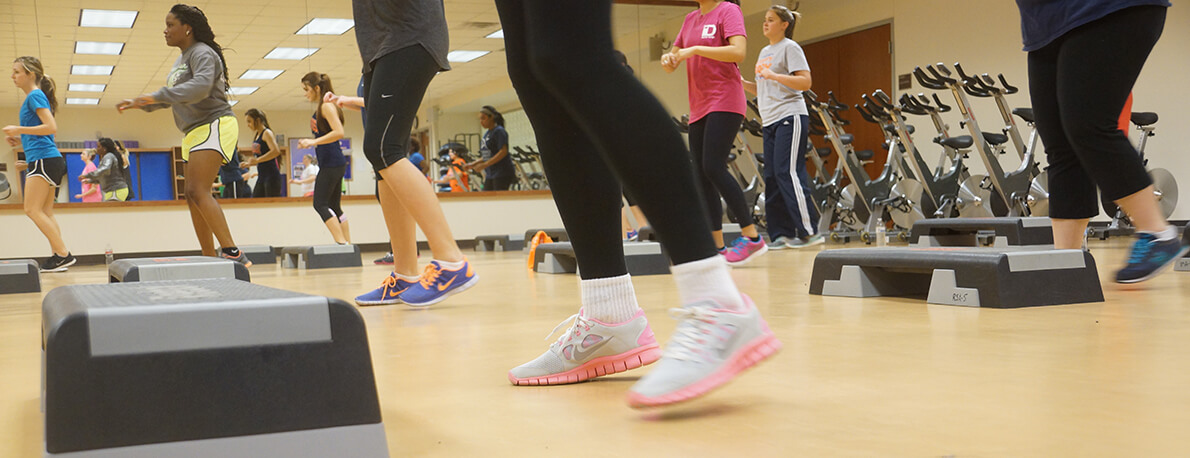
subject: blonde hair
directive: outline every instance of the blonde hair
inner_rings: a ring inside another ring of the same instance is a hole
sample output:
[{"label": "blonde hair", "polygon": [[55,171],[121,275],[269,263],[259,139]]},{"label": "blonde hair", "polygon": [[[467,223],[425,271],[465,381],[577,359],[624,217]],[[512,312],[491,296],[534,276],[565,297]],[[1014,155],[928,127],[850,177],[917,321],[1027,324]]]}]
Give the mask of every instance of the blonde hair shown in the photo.
[{"label": "blonde hair", "polygon": [[56,113],[58,104],[55,93],[56,85],[53,79],[46,76],[43,65],[38,58],[31,56],[22,56],[14,60],[14,63],[20,63],[27,73],[31,73],[35,75],[35,82],[40,89],[44,92],[49,101],[51,113]]}]

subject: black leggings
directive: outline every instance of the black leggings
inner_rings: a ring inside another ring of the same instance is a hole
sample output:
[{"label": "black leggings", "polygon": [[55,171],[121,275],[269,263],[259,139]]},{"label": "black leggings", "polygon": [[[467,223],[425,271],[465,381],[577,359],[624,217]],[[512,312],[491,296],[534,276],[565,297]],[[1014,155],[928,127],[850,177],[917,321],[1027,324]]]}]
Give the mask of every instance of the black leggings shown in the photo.
[{"label": "black leggings", "polygon": [[367,112],[364,141],[364,153],[377,173],[408,156],[410,133],[428,85],[439,70],[439,65],[422,45],[412,45],[382,56],[375,63],[371,72],[364,74],[363,81]]},{"label": "black leggings", "polygon": [[344,214],[341,208],[342,180],[346,170],[346,165],[336,167],[322,167],[316,177],[313,194],[313,206],[324,223],[334,217],[340,217]]},{"label": "black leggings", "polygon": [[690,147],[700,181],[704,203],[712,230],[721,230],[723,209],[720,196],[727,205],[728,209],[742,228],[753,224],[752,214],[739,183],[728,170],[727,160],[744,119],[741,114],[725,112],[712,112],[695,122],[690,123],[689,134]]},{"label": "black leggings", "polygon": [[1124,9],[1074,29],[1044,47],[1028,54],[1029,84],[1037,128],[1042,138],[1049,162],[1050,217],[1062,219],[1078,219],[1091,218],[1099,214],[1095,190],[1098,184],[1105,199],[1116,200],[1138,192],[1152,183],[1125,131],[1120,130],[1119,121],[1130,93],[1148,55],[1161,34],[1166,14],[1166,7],[1140,6]]},{"label": "black leggings", "polygon": [[269,175],[259,174],[251,196],[255,198],[268,197],[281,197],[282,179],[280,175]]},{"label": "black leggings", "polygon": [[516,177],[508,176],[502,177],[485,177],[482,189],[484,191],[509,191]]},{"label": "black leggings", "polygon": [[706,215],[702,212],[690,158],[681,137],[661,103],[614,58],[611,31],[611,0],[496,0],[504,31],[508,72],[536,135],[552,193],[576,254],[581,279],[591,279],[626,275],[620,219],[621,182],[637,199],[675,265],[716,256]]}]

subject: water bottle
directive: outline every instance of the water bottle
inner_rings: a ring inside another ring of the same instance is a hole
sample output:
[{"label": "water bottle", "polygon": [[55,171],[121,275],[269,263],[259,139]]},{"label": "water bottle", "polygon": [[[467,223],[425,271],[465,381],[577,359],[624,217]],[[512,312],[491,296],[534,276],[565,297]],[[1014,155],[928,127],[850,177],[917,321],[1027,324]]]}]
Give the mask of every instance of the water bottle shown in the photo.
[{"label": "water bottle", "polygon": [[887,245],[887,233],[885,225],[882,219],[878,217],[875,234],[876,242],[877,247],[883,247]]},{"label": "water bottle", "polygon": [[114,259],[113,249],[110,243],[105,245],[105,252],[104,250],[105,258],[105,263],[109,268]]}]

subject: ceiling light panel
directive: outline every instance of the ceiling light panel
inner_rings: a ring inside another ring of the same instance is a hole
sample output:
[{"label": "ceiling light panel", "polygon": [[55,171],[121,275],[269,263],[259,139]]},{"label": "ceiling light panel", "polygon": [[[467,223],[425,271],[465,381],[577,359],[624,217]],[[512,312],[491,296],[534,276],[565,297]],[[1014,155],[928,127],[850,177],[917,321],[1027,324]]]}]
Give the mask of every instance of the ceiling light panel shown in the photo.
[{"label": "ceiling light panel", "polygon": [[137,11],[104,10],[92,9],[83,9],[80,16],[79,26],[84,27],[121,28],[132,28],[138,15]]},{"label": "ceiling light panel", "polygon": [[99,105],[99,98],[66,98],[66,104],[75,105]]},{"label": "ceiling light panel", "polygon": [[449,52],[447,58],[449,62],[460,63],[464,63],[472,61],[490,53],[490,51],[481,51],[459,50]]},{"label": "ceiling light panel", "polygon": [[341,35],[353,27],[355,22],[351,19],[325,18],[314,18],[295,33],[298,35]]},{"label": "ceiling light panel", "polygon": [[504,34],[503,29],[500,29],[486,36],[486,38],[495,39],[502,39],[504,38]]},{"label": "ceiling light panel", "polygon": [[96,42],[80,41],[75,43],[75,54],[107,55],[119,55],[121,54],[125,44],[117,42]]},{"label": "ceiling light panel", "polygon": [[236,95],[248,95],[253,93],[259,89],[259,87],[232,87],[227,91],[231,94]]},{"label": "ceiling light panel", "polygon": [[238,77],[240,79],[267,80],[271,80],[276,78],[284,72],[284,70],[257,70],[248,70]]},{"label": "ceiling light panel", "polygon": [[114,66],[95,65],[71,65],[71,75],[111,75],[114,69]]},{"label": "ceiling light panel", "polygon": [[264,56],[265,59],[301,60],[313,54],[319,50],[319,48],[297,48],[277,47]]},{"label": "ceiling light panel", "polygon": [[68,85],[68,90],[72,92],[103,92],[106,88],[106,84],[88,84],[72,83]]}]

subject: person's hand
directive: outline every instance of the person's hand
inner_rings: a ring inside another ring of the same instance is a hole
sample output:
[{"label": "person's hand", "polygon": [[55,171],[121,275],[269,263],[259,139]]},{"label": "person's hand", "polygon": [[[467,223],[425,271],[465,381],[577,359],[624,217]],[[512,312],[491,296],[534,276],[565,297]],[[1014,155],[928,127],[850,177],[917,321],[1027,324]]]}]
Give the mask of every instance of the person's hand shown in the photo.
[{"label": "person's hand", "polygon": [[7,125],[2,128],[5,135],[10,138],[16,137],[19,138],[19,126],[13,125]]},{"label": "person's hand", "polygon": [[243,161],[239,163],[239,167],[242,168],[248,168],[254,165],[250,160],[248,161]]},{"label": "person's hand", "polygon": [[81,182],[86,183],[87,181],[86,177],[82,176],[79,176],[78,179]]},{"label": "person's hand", "polygon": [[118,112],[122,114],[126,109],[133,108],[134,100],[132,99],[125,99],[117,103],[116,108]]},{"label": "person's hand", "polygon": [[20,141],[19,137],[13,136],[6,136],[6,140],[10,147],[11,146],[16,146],[18,145]]},{"label": "person's hand", "polygon": [[676,60],[674,55],[667,53],[662,56],[661,63],[664,69],[671,72],[677,69],[678,63]]},{"label": "person's hand", "polygon": [[296,180],[291,178],[291,179],[288,180],[288,184],[297,184],[297,182]]},{"label": "person's hand", "polygon": [[773,72],[770,68],[764,68],[758,73],[757,77],[775,81],[777,74]]},{"label": "person's hand", "polygon": [[324,94],[323,101],[325,103],[331,103],[338,107],[343,108],[343,103],[342,96],[336,94],[332,92],[328,92]]},{"label": "person's hand", "polygon": [[306,149],[311,148],[316,146],[316,145],[313,139],[303,139],[298,142],[299,148]]},{"label": "person's hand", "polygon": [[26,161],[22,160],[17,160],[14,165],[18,171],[23,171],[27,169],[28,165]]},{"label": "person's hand", "polygon": [[688,59],[695,56],[694,49],[696,49],[692,47],[690,48],[683,48],[678,50],[674,55],[675,62],[675,66]]},{"label": "person's hand", "polygon": [[82,199],[83,197],[83,195],[81,194],[77,194],[73,196],[75,197],[73,198],[78,199]]}]

